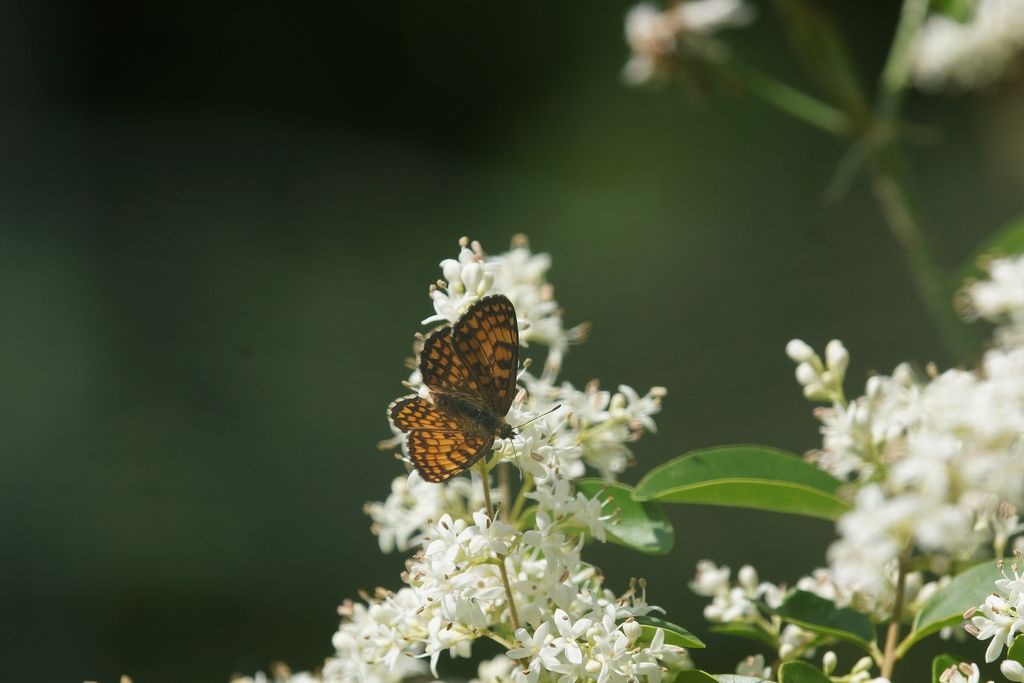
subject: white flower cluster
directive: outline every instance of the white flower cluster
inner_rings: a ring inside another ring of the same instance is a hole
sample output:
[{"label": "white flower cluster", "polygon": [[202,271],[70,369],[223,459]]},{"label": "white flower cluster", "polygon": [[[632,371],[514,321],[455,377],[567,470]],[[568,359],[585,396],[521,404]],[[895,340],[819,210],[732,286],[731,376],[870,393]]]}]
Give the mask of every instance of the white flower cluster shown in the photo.
[{"label": "white flower cluster", "polygon": [[847,358],[836,341],[829,344],[833,358],[824,364],[803,342],[793,341],[786,349],[798,366],[797,377],[811,398],[831,401],[831,407],[817,410],[824,438],[822,450],[810,455],[820,467],[852,483],[853,509],[838,521],[839,540],[830,548],[829,557],[835,582],[873,602],[883,600],[890,590],[900,558],[916,550],[937,560],[969,558],[982,543],[991,542],[1000,556],[1010,536],[1020,530],[1016,510],[1024,501],[1024,350],[1014,329],[1024,317],[1024,277],[1018,277],[1024,259],[992,263],[993,280],[975,285],[967,292],[977,313],[1006,324],[995,335],[999,344],[986,353],[977,371],[953,369],[927,380],[915,376],[908,365],[900,365],[891,376],[871,377],[864,395],[848,402],[840,388]]},{"label": "white flower cluster", "polygon": [[974,0],[972,14],[965,23],[936,12],[928,18],[917,38],[912,63],[912,74],[915,84],[924,91],[934,91],[942,89],[965,90],[983,87],[997,81],[1024,46],[1024,4],[1017,0]]},{"label": "white flower cluster", "polygon": [[[968,632],[980,640],[991,640],[986,650],[985,661],[990,663],[998,659],[1004,647],[1009,648],[1015,639],[1024,629],[1024,574],[1018,571],[1018,566],[1013,564],[1009,576],[1003,568],[1003,578],[995,581],[995,590],[987,597],[982,605],[967,612],[964,616],[969,621],[964,625]],[[1007,659],[1000,663],[1000,670],[1009,681],[1024,682],[1024,665],[1012,659]],[[962,680],[977,681],[978,679],[967,676]],[[976,674],[977,665],[970,665]],[[971,672],[965,671],[965,675]],[[949,680],[961,680],[955,678]]]},{"label": "white flower cluster", "polygon": [[293,673],[287,665],[281,662],[275,662],[271,667],[271,672],[269,676],[263,672],[258,672],[253,676],[237,676],[231,679],[230,683],[316,683],[321,680],[319,676],[306,672]]},{"label": "white flower cluster", "polygon": [[[696,594],[713,599],[704,611],[704,615],[711,623],[726,624],[742,624],[753,627],[776,644],[779,660],[784,662],[800,658],[809,658],[815,654],[817,635],[793,624],[787,624],[778,615],[765,615],[758,606],[761,602],[772,610],[783,604],[787,592],[785,586],[761,581],[754,567],[746,565],[738,571],[735,584],[730,580],[731,570],[725,566],[717,566],[707,559],[698,562],[696,577],[689,585]],[[796,588],[835,602],[840,607],[850,605],[849,594],[841,590],[826,569],[819,569],[797,581]],[[772,680],[771,666],[766,666],[764,655],[751,655],[736,666],[736,674]],[[856,662],[847,675],[836,679],[851,683],[886,682],[871,675],[874,660],[869,656]],[[916,578],[908,582],[908,600],[916,606],[932,594],[937,584],[921,585],[919,572],[914,574]],[[831,676],[837,665],[837,658],[834,652],[826,651],[822,658],[822,671]]]},{"label": "white flower cluster", "polygon": [[[591,680],[604,682],[660,681],[664,671],[687,665],[683,649],[666,643],[662,629],[643,629],[636,619],[659,609],[646,603],[645,584],[637,582],[621,597],[603,586],[600,572],[580,557],[586,538],[603,541],[617,514],[602,494],[588,498],[571,484],[590,467],[609,480],[633,459],[628,445],[646,431],[653,431],[664,390],[657,387],[642,395],[626,385],[611,393],[592,383],[582,390],[556,380],[568,344],[581,338],[584,328],[566,329],[546,275],[551,259],[531,251],[520,237],[509,252],[489,257],[478,243],[461,240],[459,258],[441,261],[443,277],[429,290],[435,313],[423,322],[454,322],[476,300],[494,292],[505,294],[515,304],[522,343],[548,347],[541,373],[520,372],[521,388],[506,418],[510,424],[523,424],[513,439],[498,444],[490,463],[519,463],[523,471],[522,485],[514,500],[507,489],[497,490],[500,514],[486,509],[479,473],[438,484],[427,483],[415,472],[394,479],[387,500],[365,506],[384,551],[416,549],[401,577],[406,585],[395,592],[380,589],[360,603],[348,602],[340,609],[343,619],[334,639],[336,654],[322,669],[325,681],[393,682],[429,670],[436,678],[441,655],[469,657],[476,639],[487,638],[503,645],[507,654],[480,665],[478,681],[520,681]],[[429,398],[416,372],[406,384]]]},{"label": "white flower cluster", "polygon": [[753,17],[753,8],[743,0],[683,0],[662,11],[650,3],[639,4],[628,12],[625,22],[625,37],[633,54],[623,70],[623,79],[632,86],[654,81],[667,74],[673,59],[688,53],[700,53],[706,58],[712,56],[716,46],[710,39],[711,35],[723,28],[746,25]]}]

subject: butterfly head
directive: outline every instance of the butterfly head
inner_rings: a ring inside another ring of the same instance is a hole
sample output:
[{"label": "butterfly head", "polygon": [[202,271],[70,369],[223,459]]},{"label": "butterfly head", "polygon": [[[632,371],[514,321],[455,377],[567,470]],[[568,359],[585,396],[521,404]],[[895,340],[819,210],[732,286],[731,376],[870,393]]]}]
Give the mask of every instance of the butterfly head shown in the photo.
[{"label": "butterfly head", "polygon": [[503,439],[509,439],[513,437],[516,433],[513,427],[506,423],[504,423],[499,426],[497,433],[497,437]]}]

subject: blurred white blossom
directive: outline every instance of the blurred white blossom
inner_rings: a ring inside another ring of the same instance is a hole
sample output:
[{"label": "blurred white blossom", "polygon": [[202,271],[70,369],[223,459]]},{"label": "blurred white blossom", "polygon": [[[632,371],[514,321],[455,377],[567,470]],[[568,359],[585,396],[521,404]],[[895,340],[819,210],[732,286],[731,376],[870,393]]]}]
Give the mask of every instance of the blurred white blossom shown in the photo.
[{"label": "blurred white blossom", "polygon": [[687,55],[698,54],[705,58],[712,58],[717,46],[709,37],[723,28],[741,26],[750,22],[753,17],[753,8],[744,0],[682,0],[663,10],[650,3],[637,4],[627,13],[625,21],[625,36],[632,54],[623,71],[623,78],[628,84],[637,85],[655,81],[667,73],[673,60]]},{"label": "blurred white blossom", "polygon": [[1024,46],[1024,4],[1018,0],[974,0],[972,15],[963,22],[937,12],[928,17],[917,38],[912,63],[912,75],[915,83],[921,90],[932,91],[943,89],[966,90],[984,87],[999,79]]}]

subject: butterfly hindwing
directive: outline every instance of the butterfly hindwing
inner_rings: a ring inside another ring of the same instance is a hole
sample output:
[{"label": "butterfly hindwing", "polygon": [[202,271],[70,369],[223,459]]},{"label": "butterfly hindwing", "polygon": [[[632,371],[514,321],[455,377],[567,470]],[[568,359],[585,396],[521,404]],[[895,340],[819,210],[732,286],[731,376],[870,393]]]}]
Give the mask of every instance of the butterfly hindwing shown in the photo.
[{"label": "butterfly hindwing", "polygon": [[451,343],[457,355],[476,380],[479,392],[493,412],[500,416],[506,415],[515,396],[518,367],[519,339],[516,311],[508,298],[500,294],[485,297],[474,303],[456,323],[451,334]]},{"label": "butterfly hindwing", "polygon": [[432,482],[442,482],[466,470],[490,450],[494,440],[493,436],[476,435],[453,431],[445,431],[419,428],[409,432],[407,442],[410,459],[425,480]]},{"label": "butterfly hindwing", "polygon": [[402,431],[409,431],[422,428],[446,431],[455,431],[460,429],[460,425],[451,417],[440,411],[428,401],[418,396],[408,396],[396,400],[388,407],[388,415],[395,427]]}]

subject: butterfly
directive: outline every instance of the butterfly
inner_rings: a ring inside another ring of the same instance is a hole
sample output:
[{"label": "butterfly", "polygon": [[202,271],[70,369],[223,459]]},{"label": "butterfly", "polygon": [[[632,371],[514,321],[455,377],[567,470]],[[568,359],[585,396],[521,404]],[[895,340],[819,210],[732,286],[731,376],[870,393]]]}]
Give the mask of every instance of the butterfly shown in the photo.
[{"label": "butterfly", "polygon": [[478,300],[451,326],[439,327],[426,337],[418,363],[423,382],[430,391],[432,402],[416,395],[399,398],[388,406],[388,415],[395,428],[407,433],[406,442],[410,460],[426,481],[442,482],[465,471],[490,451],[495,438],[510,439],[515,432],[505,419],[517,390],[516,384],[519,358],[519,333],[515,308],[507,297],[496,293]]}]

